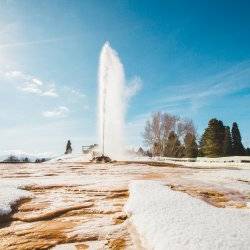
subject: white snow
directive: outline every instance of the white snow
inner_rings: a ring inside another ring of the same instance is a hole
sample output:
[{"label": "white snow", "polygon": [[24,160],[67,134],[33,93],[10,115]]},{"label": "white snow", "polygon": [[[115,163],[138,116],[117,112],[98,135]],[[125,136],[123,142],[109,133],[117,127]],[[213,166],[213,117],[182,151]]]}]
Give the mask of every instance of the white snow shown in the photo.
[{"label": "white snow", "polygon": [[211,158],[207,157],[187,158],[181,158],[161,157],[162,156],[156,157],[132,157],[131,155],[130,160],[143,161],[149,161],[158,162],[171,163],[189,167],[196,168],[226,168],[230,167],[241,168],[245,168],[250,169],[250,156],[239,156],[221,157]]},{"label": "white snow", "polygon": [[74,244],[61,244],[59,245],[58,245],[52,248],[52,250],[77,250],[77,249]]},{"label": "white snow", "polygon": [[[44,196],[39,197],[39,201],[48,200],[49,204],[46,210],[51,211],[58,208],[86,202],[85,191],[99,191],[126,190],[129,181],[130,196],[125,210],[131,215],[131,219],[140,235],[147,249],[247,249],[250,244],[249,230],[250,226],[249,203],[249,168],[245,167],[235,168],[219,167],[206,169],[177,167],[167,167],[163,166],[157,167],[144,164],[133,163],[127,164],[122,163],[110,164],[79,164],[85,161],[86,155],[71,154],[63,156],[43,164],[0,164],[0,215],[11,213],[11,205],[21,198],[28,197],[32,194],[21,189],[34,185],[38,187],[59,186],[58,192],[49,192]],[[163,183],[180,185],[187,187],[208,187],[226,193],[230,193],[228,197],[233,200],[238,198],[247,204],[247,208],[235,209],[229,209],[216,208],[186,194],[169,190]],[[98,227],[104,234],[108,232],[103,229],[103,225],[110,225],[111,221],[99,218],[96,222],[90,221],[74,228],[75,234],[69,236],[86,235]],[[98,204],[98,211],[112,211],[116,208],[109,205],[108,200]],[[162,182],[146,181],[147,176],[151,178],[160,178]],[[79,194],[72,195],[73,188],[79,190]],[[69,247],[73,245],[60,245],[57,249]],[[41,211],[33,212],[34,216]],[[97,250],[97,245],[92,247]],[[65,191],[64,196],[60,196]],[[37,198],[35,193],[33,198]],[[143,181],[134,181],[143,179]]]},{"label": "white snow", "polygon": [[[182,158],[160,157],[162,156],[156,157],[147,157],[139,156],[141,157],[130,155],[124,155],[124,157],[120,157],[120,160],[128,161],[147,161],[160,162],[176,164],[179,166],[183,166],[195,168],[225,168],[232,167],[239,168],[250,169],[250,156],[239,156],[221,157],[211,158],[207,157],[187,158]],[[64,154],[60,156],[54,158],[49,161],[45,162],[45,163],[68,162],[89,162],[92,158],[91,154],[74,153],[72,154]]]},{"label": "white snow", "polygon": [[200,200],[181,192],[172,191],[161,182],[153,181],[133,181],[129,186],[130,196],[125,208],[126,212],[131,215],[131,219],[141,237],[142,243],[151,249],[193,249],[249,249],[250,243],[250,213],[247,209],[219,208],[214,207]]},{"label": "white snow", "polygon": [[188,175],[183,177],[183,178],[191,180],[192,182],[197,181],[203,181],[201,182],[206,183],[209,185],[216,185],[220,184],[221,185],[225,188],[232,189],[239,191],[243,193],[245,192],[248,197],[247,193],[249,193],[250,189],[249,185],[250,179],[250,173],[249,169],[243,169],[239,170],[231,169],[218,169],[220,170],[212,171],[213,170],[203,172],[193,173],[192,176]]},{"label": "white snow", "polygon": [[18,187],[10,186],[1,186],[0,199],[0,215],[7,215],[12,212],[11,206],[15,204],[18,201],[22,199],[31,197],[31,193],[27,191],[16,188]]},{"label": "white snow", "polygon": [[64,154],[54,158],[49,161],[45,162],[45,164],[47,163],[64,162],[89,162],[92,157],[91,154],[73,153],[75,154]]}]

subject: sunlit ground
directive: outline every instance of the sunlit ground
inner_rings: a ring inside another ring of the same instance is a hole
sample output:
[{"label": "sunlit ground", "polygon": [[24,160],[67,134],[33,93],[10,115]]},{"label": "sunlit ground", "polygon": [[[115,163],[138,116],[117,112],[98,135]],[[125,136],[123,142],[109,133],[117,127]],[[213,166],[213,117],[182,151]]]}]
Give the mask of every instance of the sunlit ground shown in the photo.
[{"label": "sunlit ground", "polygon": [[68,244],[74,249],[86,249],[90,247],[97,249],[142,249],[141,243],[136,231],[123,209],[129,195],[128,185],[131,180],[161,180],[173,190],[184,192],[207,203],[219,208],[232,207],[240,209],[249,209],[249,201],[250,197],[249,186],[250,181],[248,168],[239,167],[235,168],[215,168],[181,167],[177,165],[160,163],[136,163],[120,162],[108,164],[96,164],[76,162],[57,162],[42,164],[0,164],[0,186],[3,191],[5,186],[19,187],[30,192],[30,197],[13,204],[11,214],[2,217],[5,221],[0,224],[0,249],[46,249],[63,244]]}]

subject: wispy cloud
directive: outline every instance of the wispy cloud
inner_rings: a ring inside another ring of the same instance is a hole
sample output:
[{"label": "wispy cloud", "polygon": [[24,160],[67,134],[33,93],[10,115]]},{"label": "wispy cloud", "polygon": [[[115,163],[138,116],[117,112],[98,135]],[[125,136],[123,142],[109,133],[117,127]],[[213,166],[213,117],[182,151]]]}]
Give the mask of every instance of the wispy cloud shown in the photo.
[{"label": "wispy cloud", "polygon": [[82,93],[78,90],[72,89],[72,87],[70,91],[71,93],[71,94],[76,96],[77,97],[82,98],[86,97],[86,95]]},{"label": "wispy cloud", "polygon": [[[69,86],[63,86],[62,90],[69,96],[71,97],[78,98],[84,98],[87,96],[79,90]],[[73,100],[75,100],[74,98]]]},{"label": "wispy cloud", "polygon": [[25,46],[33,45],[37,45],[49,43],[54,43],[60,41],[67,40],[65,39],[70,39],[70,37],[64,37],[62,38],[55,38],[39,40],[31,41],[25,41],[21,42],[9,43],[0,44],[0,49],[5,48],[9,48]]},{"label": "wispy cloud", "polygon": [[250,87],[250,60],[245,62],[241,63],[214,75],[204,78],[198,81],[189,81],[185,84],[181,85],[177,85],[168,87],[164,92],[166,96],[156,101],[152,106],[154,106],[161,109],[170,105],[178,105],[182,103],[187,103],[191,105],[193,111],[197,111],[198,109],[214,100],[214,98],[222,97],[228,95],[233,94]]},{"label": "wispy cloud", "polygon": [[0,71],[0,75],[8,80],[13,82],[17,87],[20,90],[27,93],[39,95],[39,96],[56,97],[62,96],[67,97],[67,99],[71,102],[75,102],[80,99],[86,97],[86,95],[81,91],[70,86],[61,86],[60,88],[53,83],[50,83],[46,82],[35,76],[21,71],[15,70],[9,70],[7,71]]},{"label": "wispy cloud", "polygon": [[54,97],[58,97],[59,96],[57,92],[56,91],[55,87],[52,85],[48,90],[43,92],[42,95],[43,96]]},{"label": "wispy cloud", "polygon": [[67,107],[63,106],[58,106],[60,107],[57,107],[51,110],[45,111],[41,114],[45,117],[48,118],[60,118],[67,117],[68,113],[69,113],[69,109]]},{"label": "wispy cloud", "polygon": [[54,97],[58,97],[59,95],[56,90],[55,85],[53,84],[46,83],[40,79],[32,75],[19,71],[13,70],[15,71],[9,71],[5,72],[5,75],[7,79],[14,81],[18,83],[18,89],[24,92],[41,96]]}]

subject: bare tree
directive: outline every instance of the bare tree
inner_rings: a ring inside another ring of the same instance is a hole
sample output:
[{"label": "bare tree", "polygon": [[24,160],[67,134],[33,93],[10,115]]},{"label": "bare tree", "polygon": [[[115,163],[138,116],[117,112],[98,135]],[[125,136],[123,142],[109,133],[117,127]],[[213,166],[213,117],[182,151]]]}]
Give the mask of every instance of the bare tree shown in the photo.
[{"label": "bare tree", "polygon": [[177,124],[180,119],[178,116],[172,115],[167,113],[163,113],[162,116],[162,125],[161,125],[163,132],[162,149],[162,153],[164,154],[167,143],[169,139],[169,136],[171,132],[175,132],[176,130]]},{"label": "bare tree", "polygon": [[179,157],[183,156],[183,145],[185,136],[189,133],[190,134],[196,135],[196,130],[192,121],[187,119],[182,119],[178,116],[173,115],[166,113],[157,112],[152,114],[151,118],[146,123],[145,129],[143,135],[145,144],[150,147],[153,155],[162,156],[168,156]]},{"label": "bare tree", "polygon": [[185,137],[188,133],[194,135],[196,135],[196,130],[192,120],[188,119],[182,119],[181,121],[180,119],[177,125],[177,132],[176,130],[177,135],[181,142],[183,142]]},{"label": "bare tree", "polygon": [[160,154],[162,150],[162,139],[163,135],[162,130],[162,125],[161,120],[162,116],[160,112],[158,112],[153,114],[152,115],[151,120],[147,121],[146,123],[145,130],[143,135],[146,146],[147,145],[151,147],[154,155],[160,155]]}]

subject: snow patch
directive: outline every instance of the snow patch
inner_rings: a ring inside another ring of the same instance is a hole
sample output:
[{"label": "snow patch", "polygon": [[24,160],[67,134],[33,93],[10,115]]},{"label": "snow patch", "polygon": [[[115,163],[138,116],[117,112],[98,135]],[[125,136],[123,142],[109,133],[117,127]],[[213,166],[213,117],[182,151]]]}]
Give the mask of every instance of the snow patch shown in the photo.
[{"label": "snow patch", "polygon": [[131,219],[141,237],[142,242],[149,248],[162,250],[167,249],[249,249],[250,241],[250,214],[248,210],[233,209],[229,208],[225,209],[213,207],[198,199],[193,198],[185,193],[172,191],[161,182],[155,181],[133,181],[129,186],[130,194],[129,199],[124,209],[131,217]]},{"label": "snow patch", "polygon": [[64,154],[60,156],[54,158],[49,161],[45,162],[45,164],[48,163],[65,162],[88,162],[92,159],[92,155],[90,154],[76,153],[74,154]]},{"label": "snow patch", "polygon": [[1,186],[0,201],[0,215],[7,215],[11,213],[12,209],[11,207],[18,201],[25,198],[29,198],[32,196],[30,192],[23,190],[16,188],[18,187],[8,186]]},{"label": "snow patch", "polygon": [[126,160],[139,161],[161,162],[175,164],[182,166],[196,168],[229,168],[227,167],[239,168],[250,169],[250,156],[239,156],[221,157],[211,158],[207,157],[187,158],[179,158],[163,157],[159,156],[153,157],[147,157],[145,156],[141,157],[135,156],[137,157],[131,156]]}]

